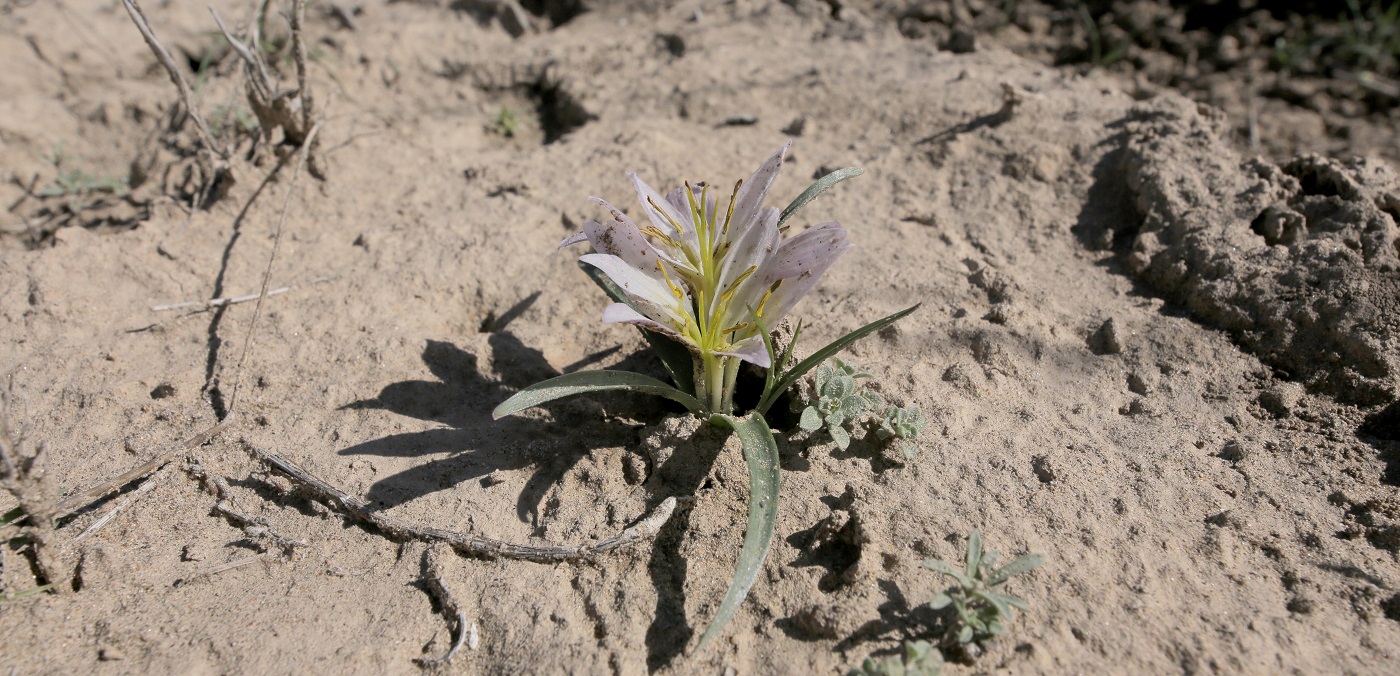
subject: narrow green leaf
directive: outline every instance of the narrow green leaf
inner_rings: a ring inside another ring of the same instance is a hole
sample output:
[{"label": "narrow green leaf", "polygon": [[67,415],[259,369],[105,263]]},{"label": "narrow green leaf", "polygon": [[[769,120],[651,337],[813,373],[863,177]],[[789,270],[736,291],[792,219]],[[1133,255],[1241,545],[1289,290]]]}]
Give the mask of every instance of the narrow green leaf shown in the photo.
[{"label": "narrow green leaf", "polygon": [[791,339],[779,359],[776,370],[780,372],[785,370],[793,355],[793,352],[800,336],[803,324],[800,318],[796,325]]},{"label": "narrow green leaf", "polygon": [[749,513],[744,541],[734,576],[715,617],[702,635],[697,650],[702,650],[714,639],[739,608],[759,574],[771,544],[775,528],[779,490],[779,464],[778,449],[766,420],[761,414],[754,412],[742,418],[724,415],[717,417],[737,433],[742,443],[750,477]]},{"label": "narrow green leaf", "polygon": [[0,527],[2,527],[18,521],[26,517],[27,515],[22,508],[17,507],[0,516]]},{"label": "narrow green leaf", "polygon": [[753,309],[749,308],[750,320],[754,321],[760,332],[767,353],[770,359],[770,365],[765,374],[764,396],[768,395],[775,383],[775,375],[781,370],[782,366],[778,359],[772,337],[766,325],[758,314]]},{"label": "narrow green leaf", "polygon": [[992,601],[994,597],[998,601],[1008,607],[1015,607],[1024,610],[1028,610],[1028,605],[1026,601],[1014,595],[988,591],[984,593],[988,600]]},{"label": "narrow green leaf", "polygon": [[[654,352],[662,362],[677,388],[686,392],[695,392],[694,373],[694,359],[689,349],[679,342],[665,335],[637,327]],[[596,267],[580,262],[579,266],[613,301],[624,303],[636,309],[624,291]]]},{"label": "narrow green leaf", "polygon": [[995,587],[1005,582],[1012,577],[1035,569],[1044,563],[1044,558],[1041,554],[1031,553],[1022,556],[1000,568],[987,578],[986,584],[990,587]]},{"label": "narrow green leaf", "polygon": [[994,607],[998,616],[1010,619],[1011,611],[1005,595],[984,592],[977,594]]},{"label": "narrow green leaf", "polygon": [[966,555],[966,562],[965,575],[970,578],[977,579],[982,557],[982,543],[980,534],[978,530],[974,529],[971,533],[968,540],[968,549]]},{"label": "narrow green leaf", "polygon": [[959,571],[949,564],[941,560],[935,559],[925,559],[921,564],[924,568],[948,575],[953,575],[958,574],[962,571]]},{"label": "narrow green leaf", "polygon": [[803,375],[856,340],[881,329],[910,314],[920,307],[921,303],[870,323],[834,341],[811,355],[782,376],[782,380],[771,394],[766,395],[755,410],[761,413],[765,413],[781,392],[785,391]]},{"label": "narrow green leaf", "polygon": [[627,390],[667,397],[681,404],[693,413],[700,413],[703,408],[698,400],[691,395],[654,378],[640,374],[624,371],[599,370],[578,372],[562,375],[524,388],[496,407],[491,414],[495,420],[553,400],[573,395],[612,390]]},{"label": "narrow green leaf", "polygon": [[927,604],[931,609],[938,610],[946,607],[952,603],[952,598],[946,593],[939,593],[932,598]]},{"label": "narrow green leaf", "polygon": [[840,182],[863,174],[863,167],[850,167],[834,171],[824,176],[813,183],[781,212],[778,224],[780,228],[790,217],[825,191]]}]

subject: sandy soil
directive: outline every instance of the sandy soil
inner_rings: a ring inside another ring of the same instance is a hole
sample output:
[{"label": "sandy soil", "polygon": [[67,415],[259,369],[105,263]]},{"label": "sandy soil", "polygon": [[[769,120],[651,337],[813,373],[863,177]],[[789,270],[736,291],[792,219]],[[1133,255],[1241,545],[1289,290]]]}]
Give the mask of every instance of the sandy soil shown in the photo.
[{"label": "sandy soil", "polygon": [[[1400,323],[1400,179],[1386,162],[1308,156],[1277,162],[1238,153],[1228,117],[1169,92],[1138,102],[1121,80],[1054,69],[992,46],[953,54],[932,38],[908,37],[877,8],[802,2],[617,3],[513,39],[504,21],[430,3],[362,3],[347,22],[318,4],[308,18],[328,180],[273,172],[272,152],[243,139],[227,196],[188,212],[191,127],[171,112],[176,94],[118,3],[8,3],[0,17],[0,168],[0,229],[0,373],[13,374],[14,422],[46,442],[47,485],[63,496],[98,485],[214,424],[243,384],[229,428],[156,473],[147,492],[101,500],[61,524],[56,555],[73,575],[61,592],[0,601],[0,668],[17,672],[416,673],[413,658],[443,654],[451,639],[441,608],[424,584],[423,543],[394,541],[297,490],[246,452],[263,447],[408,522],[535,544],[585,544],[620,531],[668,496],[696,496],[651,540],[580,565],[446,557],[443,578],[480,636],[449,668],[472,673],[834,673],[938,629],[946,618],[920,606],[944,586],[919,560],[957,559],[972,528],[1003,553],[1043,552],[1048,563],[1011,586],[1031,605],[976,663],[949,665],[947,673],[1388,673],[1400,655]],[[811,347],[917,301],[921,311],[850,350],[891,395],[919,405],[932,421],[913,462],[867,437],[843,452],[823,437],[780,429],[783,478],[777,538],[757,585],[722,639],[700,655],[689,652],[721,599],[744,533],[746,473],[736,442],[639,395],[563,402],[495,423],[488,412],[514,390],[559,372],[611,366],[662,374],[636,331],[598,322],[605,300],[556,243],[599,212],[588,195],[632,206],[625,170],[659,185],[739,179],[790,137],[796,143],[773,192],[779,207],[825,170],[859,164],[866,173],[807,207],[797,227],[838,219],[856,244],[798,309]],[[296,287],[268,300],[240,374],[253,303],[208,312],[152,311],[154,305],[257,293],[287,196],[291,204],[270,285]],[[203,6],[148,3],[152,27],[195,66],[216,44]],[[243,105],[236,59],[216,58],[200,88],[205,112]],[[128,181],[129,192],[34,196],[70,169]],[[4,548],[3,590],[21,593],[39,583],[20,542]],[[221,482],[226,503],[264,522],[252,533],[215,510]],[[288,558],[266,549],[265,529],[301,543]],[[247,22],[247,3],[218,3],[227,21]],[[503,107],[519,114],[510,137],[495,124]],[[76,544],[73,538],[115,508],[111,522]],[[1007,113],[1003,85],[1020,101]]]}]

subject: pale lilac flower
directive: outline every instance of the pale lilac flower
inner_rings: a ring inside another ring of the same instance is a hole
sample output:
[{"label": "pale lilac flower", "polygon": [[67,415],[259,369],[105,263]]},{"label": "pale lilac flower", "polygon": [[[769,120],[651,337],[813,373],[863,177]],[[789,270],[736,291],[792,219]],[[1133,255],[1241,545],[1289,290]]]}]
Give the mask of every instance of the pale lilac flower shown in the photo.
[{"label": "pale lilac flower", "polygon": [[602,314],[606,323],[631,323],[673,337],[690,348],[702,361],[713,392],[712,361],[718,358],[731,373],[738,364],[729,364],[731,356],[769,368],[770,359],[752,315],[758,315],[766,326],[775,328],[837,258],[851,247],[843,228],[835,222],[822,223],[785,240],[778,226],[779,210],[762,204],[781,165],[790,142],[765,161],[748,180],[739,182],[723,204],[708,185],[680,187],[663,197],[636,175],[629,173],[647,221],[640,225],[604,200],[592,198],[612,213],[609,222],[585,221],[582,232],[565,240],[560,246],[589,241],[597,252],[584,255],[579,259],[601,270],[626,293],[631,303],[612,303]]}]

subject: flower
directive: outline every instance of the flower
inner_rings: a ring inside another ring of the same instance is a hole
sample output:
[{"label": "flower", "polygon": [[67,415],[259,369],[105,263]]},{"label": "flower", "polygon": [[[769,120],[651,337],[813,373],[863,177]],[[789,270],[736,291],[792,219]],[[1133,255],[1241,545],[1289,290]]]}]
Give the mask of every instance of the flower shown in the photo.
[{"label": "flower", "polygon": [[738,368],[726,358],[737,358],[770,368],[770,360],[754,316],[761,318],[765,326],[775,327],[802,297],[812,290],[823,273],[851,246],[842,227],[836,222],[823,223],[787,239],[779,225],[779,209],[762,205],[790,145],[790,141],[765,161],[749,179],[737,182],[724,208],[709,184],[694,186],[687,182],[664,197],[633,173],[629,174],[648,222],[640,225],[603,199],[591,198],[610,212],[612,219],[605,223],[590,220],[583,223],[583,231],[563,241],[559,247],[589,241],[596,251],[579,258],[602,271],[627,294],[629,303],[613,303],[603,311],[603,322],[636,324],[679,340],[704,362],[704,374],[710,374],[717,358],[732,371]]}]

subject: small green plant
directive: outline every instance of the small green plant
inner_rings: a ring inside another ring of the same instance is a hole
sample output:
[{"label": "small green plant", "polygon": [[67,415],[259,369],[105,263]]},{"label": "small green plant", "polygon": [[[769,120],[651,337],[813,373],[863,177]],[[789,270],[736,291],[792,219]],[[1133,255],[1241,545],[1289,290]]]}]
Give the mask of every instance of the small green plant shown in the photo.
[{"label": "small green plant", "polygon": [[894,443],[901,451],[906,458],[912,460],[916,456],[918,448],[914,440],[923,431],[925,424],[921,411],[917,406],[899,407],[893,405],[886,408],[875,430],[876,435],[887,443]]},{"label": "small green plant", "polygon": [[850,436],[848,429],[853,430],[867,414],[882,407],[884,403],[879,394],[864,387],[857,381],[872,375],[838,358],[833,358],[830,365],[824,363],[817,368],[815,375],[815,390],[816,400],[802,411],[798,426],[807,431],[815,431],[824,427],[840,449],[849,448]]},{"label": "small green plant", "polygon": [[37,195],[44,197],[58,197],[81,196],[98,193],[106,193],[123,196],[128,190],[127,178],[102,177],[77,168],[64,168],[78,157],[71,156],[66,152],[64,143],[60,142],[51,155],[40,154],[41,158],[50,164],[59,172],[53,183],[41,189]]},{"label": "small green plant", "polygon": [[228,106],[220,105],[215,107],[209,118],[209,123],[213,134],[217,137],[223,137],[230,129],[236,135],[251,135],[257,133],[260,127],[259,122],[248,107],[240,106]]},{"label": "small green plant", "polygon": [[888,656],[877,660],[873,657],[866,657],[860,667],[848,672],[847,676],[940,676],[943,664],[942,654],[927,642],[921,641],[906,641],[903,646],[903,654]]},{"label": "small green plant", "polygon": [[1027,603],[1018,597],[1002,592],[1002,588],[1011,577],[1034,570],[1043,563],[1043,555],[1028,553],[993,571],[999,554],[994,551],[983,551],[980,533],[974,529],[968,539],[965,567],[961,570],[941,560],[929,559],[922,563],[923,567],[954,578],[958,584],[932,598],[928,605],[935,610],[953,605],[958,615],[956,642],[960,644],[986,641],[1005,632],[1005,623],[1013,617],[1012,608],[1027,609]]},{"label": "small green plant", "polygon": [[503,106],[493,120],[490,129],[492,132],[507,138],[513,138],[519,130],[520,126],[520,121],[517,112],[513,109],[509,107]]}]

